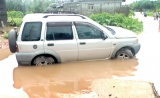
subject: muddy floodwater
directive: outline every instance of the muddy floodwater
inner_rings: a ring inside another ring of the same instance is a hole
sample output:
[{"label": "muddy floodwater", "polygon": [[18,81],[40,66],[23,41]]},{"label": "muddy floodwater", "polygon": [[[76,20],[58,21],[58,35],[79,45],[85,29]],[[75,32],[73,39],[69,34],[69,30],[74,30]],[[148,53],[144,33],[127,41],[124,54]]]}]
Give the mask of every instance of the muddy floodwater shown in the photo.
[{"label": "muddy floodwater", "polygon": [[86,80],[100,78],[110,78],[113,76],[130,76],[134,75],[131,73],[134,71],[136,71],[135,66],[139,65],[138,64],[135,58],[131,60],[123,61],[116,60],[100,61],[81,62],[73,63],[69,63],[59,64],[51,66],[35,67],[19,67],[14,69],[13,72],[13,78],[15,82],[14,85],[15,88],[19,88],[23,87],[26,92],[28,92],[32,97],[32,95],[37,93],[37,90],[39,90],[42,94],[46,92],[69,93],[77,91],[86,90],[88,90],[89,85],[90,87],[90,82]]},{"label": "muddy floodwater", "polygon": [[[138,64],[138,62],[136,58],[128,60],[116,60],[118,59],[112,60],[101,60],[95,61],[75,62],[71,62],[60,64],[45,66],[38,67],[24,66],[17,67],[16,62],[12,63],[9,63],[2,66],[6,66],[6,70],[0,71],[0,74],[3,74],[4,82],[1,81],[0,83],[3,83],[8,80],[9,81],[14,81],[10,83],[7,85],[12,85],[11,87],[16,88],[14,89],[19,89],[23,88],[23,90],[29,97],[30,98],[58,98],[57,93],[63,93],[65,94],[79,92],[86,90],[90,91],[90,87],[93,80],[101,78],[113,78],[113,76],[121,77],[130,76],[134,76],[133,72],[137,71],[136,67]],[[14,55],[12,55],[12,56],[7,59],[13,59]],[[13,67],[13,74],[11,74],[11,71]],[[9,74],[10,80],[7,79]],[[11,75],[13,75],[12,79]],[[9,82],[4,83],[6,84]],[[12,62],[12,60],[9,61]],[[10,68],[10,69],[7,68],[11,67]]]},{"label": "muddy floodwater", "polygon": [[[159,58],[160,52],[160,33],[156,32],[158,31],[157,26],[157,22],[151,20],[144,25],[145,30],[139,37],[139,41],[142,45],[141,49],[135,58],[126,60],[117,60],[119,59],[107,60],[88,61],[82,62],[69,62],[60,64],[45,66],[38,67],[30,66],[20,66],[18,67],[14,53],[12,55],[7,47],[7,49],[0,50],[0,87],[0,98],[60,98],[56,95],[59,93],[67,94],[85,91],[91,91],[90,87],[92,83],[92,80],[101,79],[108,79],[112,78],[117,79],[131,79],[142,80],[152,82],[154,82],[157,90],[160,91],[160,62]],[[156,24],[152,30],[148,28],[152,24]]]}]

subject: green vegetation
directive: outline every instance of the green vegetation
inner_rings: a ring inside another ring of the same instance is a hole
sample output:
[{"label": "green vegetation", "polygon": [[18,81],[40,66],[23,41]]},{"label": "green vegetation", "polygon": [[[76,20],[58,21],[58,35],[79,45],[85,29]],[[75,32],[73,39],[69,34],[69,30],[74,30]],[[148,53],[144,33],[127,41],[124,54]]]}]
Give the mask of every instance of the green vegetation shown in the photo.
[{"label": "green vegetation", "polygon": [[20,26],[22,22],[22,17],[23,19],[24,15],[31,13],[42,13],[48,10],[53,10],[57,7],[55,6],[59,6],[57,2],[56,4],[54,0],[6,0],[7,11],[8,19],[9,26]]},{"label": "green vegetation", "polygon": [[130,10],[129,16],[130,16],[134,15],[134,11],[132,10]]},{"label": "green vegetation", "polygon": [[8,13],[7,11],[8,18],[8,22],[10,26],[20,26],[22,22],[22,17],[23,19],[24,15],[21,11],[9,11]]},{"label": "green vegetation", "polygon": [[[123,14],[118,14],[112,15],[107,13],[103,13],[101,14],[94,14],[90,16],[89,17],[95,21],[102,25],[106,25],[117,26],[125,28],[130,30],[136,33],[139,33],[143,31],[143,26],[142,22],[139,22],[138,19],[135,19],[127,17]],[[9,12],[8,13],[8,21],[10,26],[15,26],[15,25],[19,27],[21,25],[22,21],[22,17],[24,16],[22,12],[18,11],[11,11]],[[129,15],[133,15],[133,11],[129,12],[132,13]]]},{"label": "green vegetation", "polygon": [[140,0],[136,2],[135,2],[131,4],[130,3],[130,7],[132,10],[143,11],[155,11],[159,12],[160,10],[160,5],[159,7],[160,3],[160,0],[153,1],[149,0]]},{"label": "green vegetation", "polygon": [[[15,25],[19,27],[20,26],[22,22],[22,18],[12,18],[8,17],[8,22],[10,26],[15,26]],[[12,19],[13,19],[13,20],[12,21]]]},{"label": "green vegetation", "polygon": [[19,27],[20,26],[22,22],[22,17],[23,19],[24,15],[22,12],[18,11],[9,11],[11,12],[7,12],[8,18],[8,22],[10,26],[18,26]]},{"label": "green vegetation", "polygon": [[147,15],[150,16],[152,16],[153,18],[154,14],[154,11],[147,11]]},{"label": "green vegetation", "polygon": [[9,11],[20,11],[24,14],[29,13],[27,12],[31,13],[30,12],[36,13],[40,13],[45,11],[50,4],[55,2],[55,0],[6,0],[6,4],[8,12]]},{"label": "green vegetation", "polygon": [[10,11],[8,12],[7,13],[8,17],[19,18],[23,18],[24,14],[20,11]]},{"label": "green vegetation", "polygon": [[94,14],[90,16],[89,17],[100,24],[103,25],[118,26],[132,31],[138,34],[139,32],[140,34],[143,30],[143,23],[138,21],[138,19],[135,19],[124,16],[126,15],[121,14],[117,14],[113,15],[107,13],[104,13],[100,14]]},{"label": "green vegetation", "polygon": [[4,39],[8,39],[8,33],[6,31],[3,35],[3,37]]}]

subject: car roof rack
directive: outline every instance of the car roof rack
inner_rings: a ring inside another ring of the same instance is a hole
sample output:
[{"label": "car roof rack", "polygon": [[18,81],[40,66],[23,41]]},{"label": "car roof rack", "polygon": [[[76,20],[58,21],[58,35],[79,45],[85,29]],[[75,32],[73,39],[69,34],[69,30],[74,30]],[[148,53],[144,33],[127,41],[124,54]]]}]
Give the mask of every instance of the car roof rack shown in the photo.
[{"label": "car roof rack", "polygon": [[43,13],[45,13],[58,14],[77,14],[79,13],[68,11],[62,11],[54,10],[52,11],[47,11]]},{"label": "car roof rack", "polygon": [[[50,13],[54,15],[46,15],[42,17],[44,18],[48,18],[50,16],[78,16],[82,18],[82,19],[86,19],[87,18],[82,15],[78,14],[74,12],[66,11],[50,11],[48,12],[43,12],[46,13]],[[72,13],[74,14],[64,14],[60,12],[65,12]]]}]

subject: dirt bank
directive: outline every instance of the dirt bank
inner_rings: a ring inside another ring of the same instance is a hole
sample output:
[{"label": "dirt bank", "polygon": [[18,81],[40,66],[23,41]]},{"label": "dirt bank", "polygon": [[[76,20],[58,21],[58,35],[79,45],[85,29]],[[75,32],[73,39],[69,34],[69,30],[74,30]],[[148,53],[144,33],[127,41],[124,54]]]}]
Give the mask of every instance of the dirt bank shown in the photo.
[{"label": "dirt bank", "polygon": [[4,39],[3,36],[4,32],[1,31],[3,31],[1,27],[0,29],[0,60],[4,60],[3,59],[8,57],[8,56],[12,54],[9,49],[8,46],[9,48],[8,43],[8,39]]},{"label": "dirt bank", "polygon": [[142,81],[121,80],[109,79],[97,79],[93,81],[92,82],[91,89],[92,89],[91,93],[90,91],[82,91],[82,93],[70,94],[58,94],[60,98],[156,98],[154,94],[153,89],[151,83]]},{"label": "dirt bank", "polygon": [[3,49],[7,48],[8,46],[8,39],[3,38],[4,34],[4,32],[8,32],[7,33],[12,29],[14,28],[12,27],[8,27],[4,28],[0,27],[0,50]]},{"label": "dirt bank", "polygon": [[8,47],[8,39],[5,39],[3,38],[3,34],[0,34],[0,49],[4,49]]}]

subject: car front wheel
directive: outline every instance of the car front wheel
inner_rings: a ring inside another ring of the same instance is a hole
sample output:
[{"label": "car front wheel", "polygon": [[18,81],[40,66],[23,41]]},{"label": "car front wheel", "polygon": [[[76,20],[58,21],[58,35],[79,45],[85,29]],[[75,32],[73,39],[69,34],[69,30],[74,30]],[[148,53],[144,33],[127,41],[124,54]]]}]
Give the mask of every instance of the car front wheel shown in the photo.
[{"label": "car front wheel", "polygon": [[133,58],[133,55],[130,49],[124,48],[125,49],[120,49],[117,53],[116,58],[121,59],[128,59]]}]

